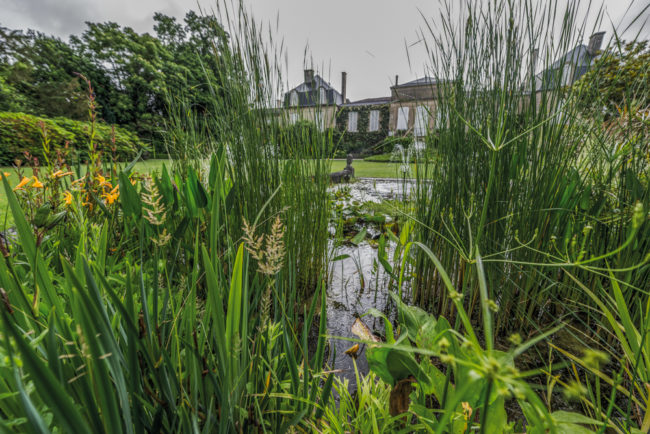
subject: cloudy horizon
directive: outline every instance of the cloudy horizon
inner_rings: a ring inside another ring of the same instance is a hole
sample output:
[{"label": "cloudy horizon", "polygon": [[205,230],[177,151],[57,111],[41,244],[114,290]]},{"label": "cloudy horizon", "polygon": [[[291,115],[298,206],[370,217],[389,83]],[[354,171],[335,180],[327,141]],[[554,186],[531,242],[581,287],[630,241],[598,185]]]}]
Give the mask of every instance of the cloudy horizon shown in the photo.
[{"label": "cloudy horizon", "polygon": [[[304,62],[311,63],[335,88],[340,89],[340,72],[345,70],[348,74],[347,96],[352,100],[387,95],[396,75],[404,82],[423,76],[426,61],[418,30],[425,25],[423,17],[437,17],[440,12],[440,1],[412,0],[398,2],[387,0],[360,0],[354,1],[332,0],[326,3],[309,0],[243,0],[252,10],[256,20],[275,25],[279,16],[277,32],[283,39],[288,60],[286,81],[294,86],[302,82]],[[99,0],[0,0],[3,15],[0,19],[0,26],[16,29],[34,29],[66,40],[70,35],[83,33],[86,21],[99,22],[113,21],[132,28],[139,33],[153,32],[153,14],[158,12],[175,17],[181,22],[187,11],[200,9],[196,0],[144,0],[137,2],[126,0],[115,0],[110,3]],[[623,36],[628,37],[639,32],[644,40],[650,38],[649,23],[650,11],[639,1],[605,0],[603,4],[605,13],[601,28],[611,36],[615,27],[618,32],[625,30],[631,17],[644,13]],[[593,25],[596,17],[589,14],[588,3],[583,3],[582,12],[588,16],[588,25]],[[214,0],[200,2],[203,7],[209,9]]]}]

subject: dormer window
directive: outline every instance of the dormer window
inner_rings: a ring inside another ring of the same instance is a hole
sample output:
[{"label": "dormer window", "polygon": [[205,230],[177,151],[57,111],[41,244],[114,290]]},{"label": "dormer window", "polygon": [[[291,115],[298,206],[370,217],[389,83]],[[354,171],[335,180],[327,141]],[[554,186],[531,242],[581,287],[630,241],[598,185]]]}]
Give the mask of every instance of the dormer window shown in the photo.
[{"label": "dormer window", "polygon": [[319,98],[319,100],[321,105],[323,105],[327,104],[327,96],[326,92],[324,88],[320,88],[319,93],[320,100]]},{"label": "dormer window", "polygon": [[290,106],[298,106],[298,92],[294,90],[294,91],[291,92],[290,97]]}]

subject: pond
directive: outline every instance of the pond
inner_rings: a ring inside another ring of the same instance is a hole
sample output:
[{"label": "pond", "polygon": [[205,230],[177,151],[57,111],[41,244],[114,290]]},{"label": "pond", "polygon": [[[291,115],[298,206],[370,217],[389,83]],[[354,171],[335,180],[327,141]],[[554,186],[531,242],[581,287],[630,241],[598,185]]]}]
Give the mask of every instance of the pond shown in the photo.
[{"label": "pond", "polygon": [[[383,320],[370,315],[364,316],[372,307],[383,312],[393,321],[395,314],[388,292],[390,280],[390,276],[378,262],[377,240],[381,234],[381,225],[365,222],[360,218],[361,222],[354,223],[352,234],[343,234],[343,243],[340,237],[330,239],[330,253],[333,260],[330,266],[327,297],[328,301],[327,312],[328,330],[329,336],[358,339],[351,330],[356,319],[362,317],[362,321],[376,334],[383,335],[384,326]],[[336,203],[344,219],[349,209],[357,209],[367,203],[380,203],[393,200],[401,200],[408,195],[414,185],[413,181],[396,179],[380,179],[360,178],[349,184],[338,184],[330,189],[336,198]],[[334,369],[339,370],[339,376],[349,379],[351,391],[356,390],[354,367],[351,357],[344,352],[355,344],[351,341],[333,338],[330,342],[330,356],[328,363]],[[365,355],[365,345],[360,345],[356,361],[359,372],[364,374],[368,372],[368,365]],[[350,241],[355,233],[365,232],[364,240],[356,243]],[[388,242],[386,248],[389,257],[392,257],[396,243]],[[334,221],[329,229],[333,236],[338,232]],[[386,215],[386,225],[391,223],[391,217]]]}]

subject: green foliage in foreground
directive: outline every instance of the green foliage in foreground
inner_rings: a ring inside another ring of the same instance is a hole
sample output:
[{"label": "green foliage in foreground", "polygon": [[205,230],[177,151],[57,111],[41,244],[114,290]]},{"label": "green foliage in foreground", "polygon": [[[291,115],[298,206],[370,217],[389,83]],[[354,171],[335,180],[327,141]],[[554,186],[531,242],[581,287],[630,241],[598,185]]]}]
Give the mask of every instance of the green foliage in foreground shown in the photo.
[{"label": "green foliage in foreground", "polygon": [[[0,242],[0,429],[12,432],[413,432],[598,432],[636,433],[650,430],[648,383],[650,349],[647,283],[649,226],[645,119],[635,117],[613,136],[596,135],[602,148],[575,145],[585,131],[552,104],[520,114],[516,69],[505,68],[492,85],[442,88],[447,97],[435,164],[418,167],[415,198],[400,205],[399,236],[389,231],[378,242],[378,263],[388,274],[398,317],[384,319],[383,342],[369,333],[363,338],[371,371],[365,378],[357,373],[358,394],[354,395],[325,367],[327,311],[324,278],[330,205],[327,190],[331,136],[317,133],[308,144],[294,141],[295,159],[283,160],[267,145],[278,128],[249,102],[269,103],[275,93],[265,86],[271,66],[255,34],[230,32],[241,45],[224,57],[229,70],[212,84],[226,84],[223,94],[215,93],[209,125],[200,123],[179,95],[179,109],[171,120],[169,143],[180,159],[151,178],[131,172],[134,166],[102,168],[99,154],[75,183],[49,165],[48,181],[29,180],[16,192],[3,176],[2,188],[15,222],[18,239]],[[573,330],[594,348],[581,354],[550,338],[559,328]],[[488,14],[469,22],[468,36],[481,43],[525,40],[478,31]],[[554,399],[559,389],[581,405],[575,412],[557,411]],[[512,32],[502,6],[492,18]],[[526,339],[514,333],[506,344],[503,332],[516,327]],[[410,294],[427,309],[406,306]],[[242,11],[235,19],[244,26],[251,25]],[[533,354],[523,370],[518,363],[529,352]]]},{"label": "green foliage in foreground", "polygon": [[97,148],[111,158],[121,161],[132,159],[140,150],[146,150],[146,147],[135,134],[122,128],[112,126],[102,123],[95,123],[80,121],[75,121],[65,118],[50,119],[22,113],[0,112],[0,166],[9,166],[14,164],[16,160],[25,160],[25,151],[42,162],[46,154],[66,156],[75,161],[77,153],[82,160],[87,158],[91,132],[93,133],[93,141]]},{"label": "green foliage in foreground", "polygon": [[[64,222],[54,227],[41,227],[36,220],[27,220],[19,202],[6,179],[2,181],[16,224],[19,243],[3,247],[9,255],[0,257],[0,286],[2,290],[0,349],[0,427],[13,430],[84,432],[226,432],[262,429],[277,432],[308,417],[319,418],[332,390],[320,383],[331,384],[333,378],[320,375],[325,341],[321,338],[313,355],[308,357],[307,340],[317,305],[321,305],[319,334],[325,335],[324,291],[317,291],[310,309],[303,311],[293,309],[292,289],[281,285],[280,268],[259,268],[241,243],[237,245],[229,235],[231,220],[226,202],[232,184],[226,180],[223,155],[212,160],[207,184],[192,170],[182,175],[164,170],[161,176],[134,187],[127,171],[110,181],[120,187],[120,206],[103,206],[99,213],[77,200],[68,207]],[[275,245],[274,260],[281,265],[284,252]],[[301,331],[294,329],[300,313],[304,326]],[[281,226],[271,236],[282,242]]]},{"label": "green foliage in foreground", "polygon": [[[403,287],[405,266],[414,247],[423,251],[437,269],[458,312],[455,324],[405,304],[397,293],[392,296],[399,310],[395,327],[382,313],[371,309],[369,313],[384,318],[386,343],[368,341],[367,357],[373,374],[363,379],[357,372],[359,392],[353,399],[345,384],[322,370],[326,343],[326,299],[323,285],[317,288],[310,304],[298,301],[292,276],[292,265],[284,263],[283,230],[279,222],[258,242],[255,222],[244,231],[245,247],[230,234],[237,217],[227,205],[233,185],[226,176],[224,151],[214,157],[204,179],[189,167],[186,172],[169,172],[164,166],[161,174],[137,183],[137,175],[124,171],[109,180],[120,189],[120,202],[93,209],[75,199],[55,226],[44,225],[39,221],[49,221],[49,204],[27,219],[22,208],[31,202],[20,201],[5,178],[1,181],[16,223],[18,243],[7,245],[0,259],[0,315],[3,326],[0,336],[0,426],[11,431],[134,432],[224,432],[283,431],[292,426],[304,430],[338,432],[351,430],[453,432],[520,432],[526,425],[526,432],[588,432],[588,428],[608,427],[623,433],[609,418],[614,404],[592,416],[551,410],[527,381],[531,373],[517,370],[515,360],[558,329],[552,329],[524,343],[513,338],[510,350],[497,349],[492,310],[481,254],[476,250],[471,267],[479,280],[483,324],[479,332],[463,306],[463,301],[437,257],[424,244],[408,242],[409,230],[405,228],[399,240],[399,267],[392,268],[385,258],[379,262],[397,279],[396,288]],[[628,360],[638,364],[638,351],[647,354],[650,340],[637,337],[641,327],[629,318],[615,280],[617,311],[599,303],[614,332],[624,343]],[[516,399],[525,418],[509,419],[505,403]],[[640,387],[647,372],[642,361],[628,379]],[[618,317],[630,333],[626,339],[616,330]],[[582,395],[584,402],[597,409],[601,400]],[[583,367],[597,374],[598,365],[584,360]],[[318,329],[316,342],[309,345],[309,332]],[[341,398],[337,405],[330,397],[334,389]],[[637,432],[628,417],[627,432]],[[636,237],[641,216],[629,238]],[[621,393],[644,404],[622,388]]]}]

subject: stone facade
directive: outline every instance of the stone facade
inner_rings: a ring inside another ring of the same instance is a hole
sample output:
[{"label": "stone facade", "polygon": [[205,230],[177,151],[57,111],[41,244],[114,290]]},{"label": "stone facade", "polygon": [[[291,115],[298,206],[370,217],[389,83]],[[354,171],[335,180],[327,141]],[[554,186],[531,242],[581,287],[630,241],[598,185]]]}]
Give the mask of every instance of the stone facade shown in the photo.
[{"label": "stone facade", "polygon": [[413,135],[416,137],[420,137],[424,136],[435,127],[435,123],[437,106],[436,102],[437,96],[437,85],[435,80],[429,77],[424,77],[413,81],[402,84],[397,84],[391,87],[390,119],[389,128],[391,135]]}]

